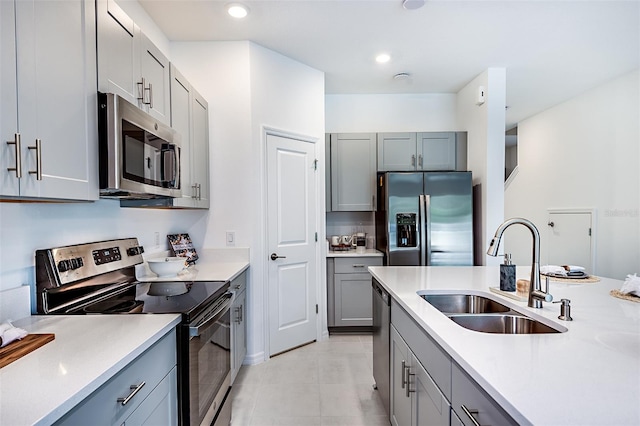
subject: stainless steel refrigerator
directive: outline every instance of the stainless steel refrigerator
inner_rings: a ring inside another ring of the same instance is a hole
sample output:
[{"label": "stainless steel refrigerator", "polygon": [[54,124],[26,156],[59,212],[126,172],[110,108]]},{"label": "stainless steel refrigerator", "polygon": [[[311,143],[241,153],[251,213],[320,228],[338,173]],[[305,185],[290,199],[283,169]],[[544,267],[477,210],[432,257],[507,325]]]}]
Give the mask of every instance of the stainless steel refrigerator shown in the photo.
[{"label": "stainless steel refrigerator", "polygon": [[473,205],[471,172],[389,172],[378,175],[378,204],[376,214],[376,247],[385,253],[387,265],[439,265],[446,266],[473,265]]}]

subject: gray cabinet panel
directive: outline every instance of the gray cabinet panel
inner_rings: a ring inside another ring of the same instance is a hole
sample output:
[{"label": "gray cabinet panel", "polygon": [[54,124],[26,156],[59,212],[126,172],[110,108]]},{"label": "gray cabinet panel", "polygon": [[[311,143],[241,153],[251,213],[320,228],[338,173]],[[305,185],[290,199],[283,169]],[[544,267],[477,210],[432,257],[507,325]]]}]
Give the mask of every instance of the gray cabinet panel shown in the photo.
[{"label": "gray cabinet panel", "polygon": [[410,364],[411,360],[411,354],[408,346],[393,325],[390,328],[391,332],[390,353],[390,383],[391,388],[390,421],[393,426],[406,426],[411,425],[411,399],[407,396],[406,369]]},{"label": "gray cabinet panel", "polygon": [[407,342],[420,361],[424,366],[447,399],[451,398],[451,359],[409,316],[393,299],[391,305],[391,322]]},{"label": "gray cabinet panel", "polygon": [[[7,170],[11,168],[15,168],[22,152],[18,152],[15,143],[16,136],[18,132],[17,101],[16,51],[15,40],[15,5],[13,1],[0,1],[0,139],[1,143],[0,156],[0,194],[7,196],[19,196],[19,180],[16,170]],[[6,141],[14,141],[13,145],[7,144]]]},{"label": "gray cabinet panel", "polygon": [[143,109],[158,120],[165,124],[170,125],[170,64],[168,59],[148,38],[144,33],[141,33],[141,43],[140,74],[145,80],[144,89]]},{"label": "gray cabinet panel", "polygon": [[376,155],[376,137],[374,133],[331,134],[331,200],[332,211],[375,211]]},{"label": "gray cabinet panel", "polygon": [[335,274],[335,326],[372,326],[372,307],[371,276],[368,272],[358,274]]},{"label": "gray cabinet panel", "polygon": [[[2,2],[2,137],[12,142],[16,133],[20,133],[21,149],[17,153],[16,146],[3,144],[3,164],[8,161],[7,168],[16,168],[16,157],[21,159],[21,177],[17,183],[18,191],[16,195],[16,171],[3,170],[11,178],[2,177],[2,195],[27,197],[81,200],[98,200],[96,63],[95,36],[95,4],[88,0],[78,0],[59,2],[37,1],[19,1],[15,3],[15,15],[11,16],[11,2]],[[14,69],[5,74],[6,69],[11,67],[12,61]],[[9,45],[15,41],[15,50]],[[13,36],[8,30],[15,28]]]},{"label": "gray cabinet panel", "polygon": [[377,171],[413,171],[417,169],[416,133],[379,133],[377,136],[377,146],[378,156]]},{"label": "gray cabinet panel", "polygon": [[452,171],[456,170],[458,160],[463,161],[466,168],[466,156],[457,154],[456,132],[431,132],[411,133],[378,133],[377,138],[377,148],[378,154],[377,171]]},{"label": "gray cabinet panel", "polygon": [[370,266],[382,266],[382,257],[347,257],[343,258],[335,258],[335,274],[347,274],[354,273],[359,274],[364,273],[368,274],[367,267]]},{"label": "gray cabinet panel", "polygon": [[[190,166],[191,173],[192,189],[196,190],[195,203],[195,207],[206,209],[210,208],[210,183],[209,150],[209,111],[207,101],[196,90],[192,88],[192,102],[191,106],[192,116],[192,150]],[[194,184],[198,186],[193,187]]]},{"label": "gray cabinet panel", "polygon": [[246,296],[247,272],[244,272],[239,276],[230,282],[230,290],[235,293],[233,302],[231,306],[231,336],[232,341],[231,356],[231,382],[233,383],[241,367],[247,352],[247,341],[246,337],[247,329],[246,315],[247,311],[246,306]]},{"label": "gray cabinet panel", "polygon": [[417,359],[414,354],[412,357],[410,382],[409,384],[411,393],[413,393],[412,416],[414,425],[435,426],[448,426],[450,423],[450,405],[448,401],[440,391],[431,377]]},{"label": "gray cabinet panel", "polygon": [[452,408],[458,416],[461,422],[465,425],[473,426],[474,423],[464,411],[462,407],[466,407],[470,414],[474,416],[476,421],[481,424],[501,426],[502,425],[516,425],[517,423],[490,397],[455,363],[453,363],[452,374],[453,389],[452,400]]},{"label": "gray cabinet panel", "polygon": [[418,133],[417,142],[418,140],[418,170],[427,171],[452,171],[456,170],[456,136],[454,132],[448,132],[440,133],[429,132],[425,133]]},{"label": "gray cabinet panel", "polygon": [[177,380],[177,367],[174,367],[164,378],[145,400],[135,410],[126,420],[124,426],[150,425],[173,425],[177,423],[177,401],[178,397],[177,393],[178,389]]}]

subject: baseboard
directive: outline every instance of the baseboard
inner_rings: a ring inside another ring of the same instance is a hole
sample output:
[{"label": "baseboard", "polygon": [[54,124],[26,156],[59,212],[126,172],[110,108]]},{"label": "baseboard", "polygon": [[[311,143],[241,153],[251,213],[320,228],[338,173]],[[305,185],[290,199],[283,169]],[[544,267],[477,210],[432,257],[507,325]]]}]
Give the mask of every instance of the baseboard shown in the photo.
[{"label": "baseboard", "polygon": [[265,355],[264,351],[262,351],[255,354],[247,355],[245,357],[242,364],[245,365],[256,365],[261,363],[265,361]]}]

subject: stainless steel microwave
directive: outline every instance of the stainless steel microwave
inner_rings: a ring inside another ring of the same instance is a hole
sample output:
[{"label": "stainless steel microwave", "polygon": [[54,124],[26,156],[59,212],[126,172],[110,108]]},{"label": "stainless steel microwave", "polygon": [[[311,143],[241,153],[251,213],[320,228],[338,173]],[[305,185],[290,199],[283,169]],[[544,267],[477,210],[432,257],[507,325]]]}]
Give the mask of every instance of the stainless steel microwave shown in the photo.
[{"label": "stainless steel microwave", "polygon": [[100,196],[104,198],[133,199],[166,198],[180,197],[180,153],[179,136],[175,131],[119,96],[111,93],[98,93],[99,161]]}]

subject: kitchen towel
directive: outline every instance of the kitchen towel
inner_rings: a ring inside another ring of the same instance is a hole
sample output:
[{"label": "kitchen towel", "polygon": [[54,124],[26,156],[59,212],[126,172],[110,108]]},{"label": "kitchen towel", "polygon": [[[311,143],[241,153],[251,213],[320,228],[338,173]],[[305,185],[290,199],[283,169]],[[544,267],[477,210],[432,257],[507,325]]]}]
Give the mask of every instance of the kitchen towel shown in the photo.
[{"label": "kitchen towel", "polygon": [[3,347],[16,340],[22,339],[28,334],[25,330],[15,327],[9,322],[4,323],[0,324],[0,347]]}]

